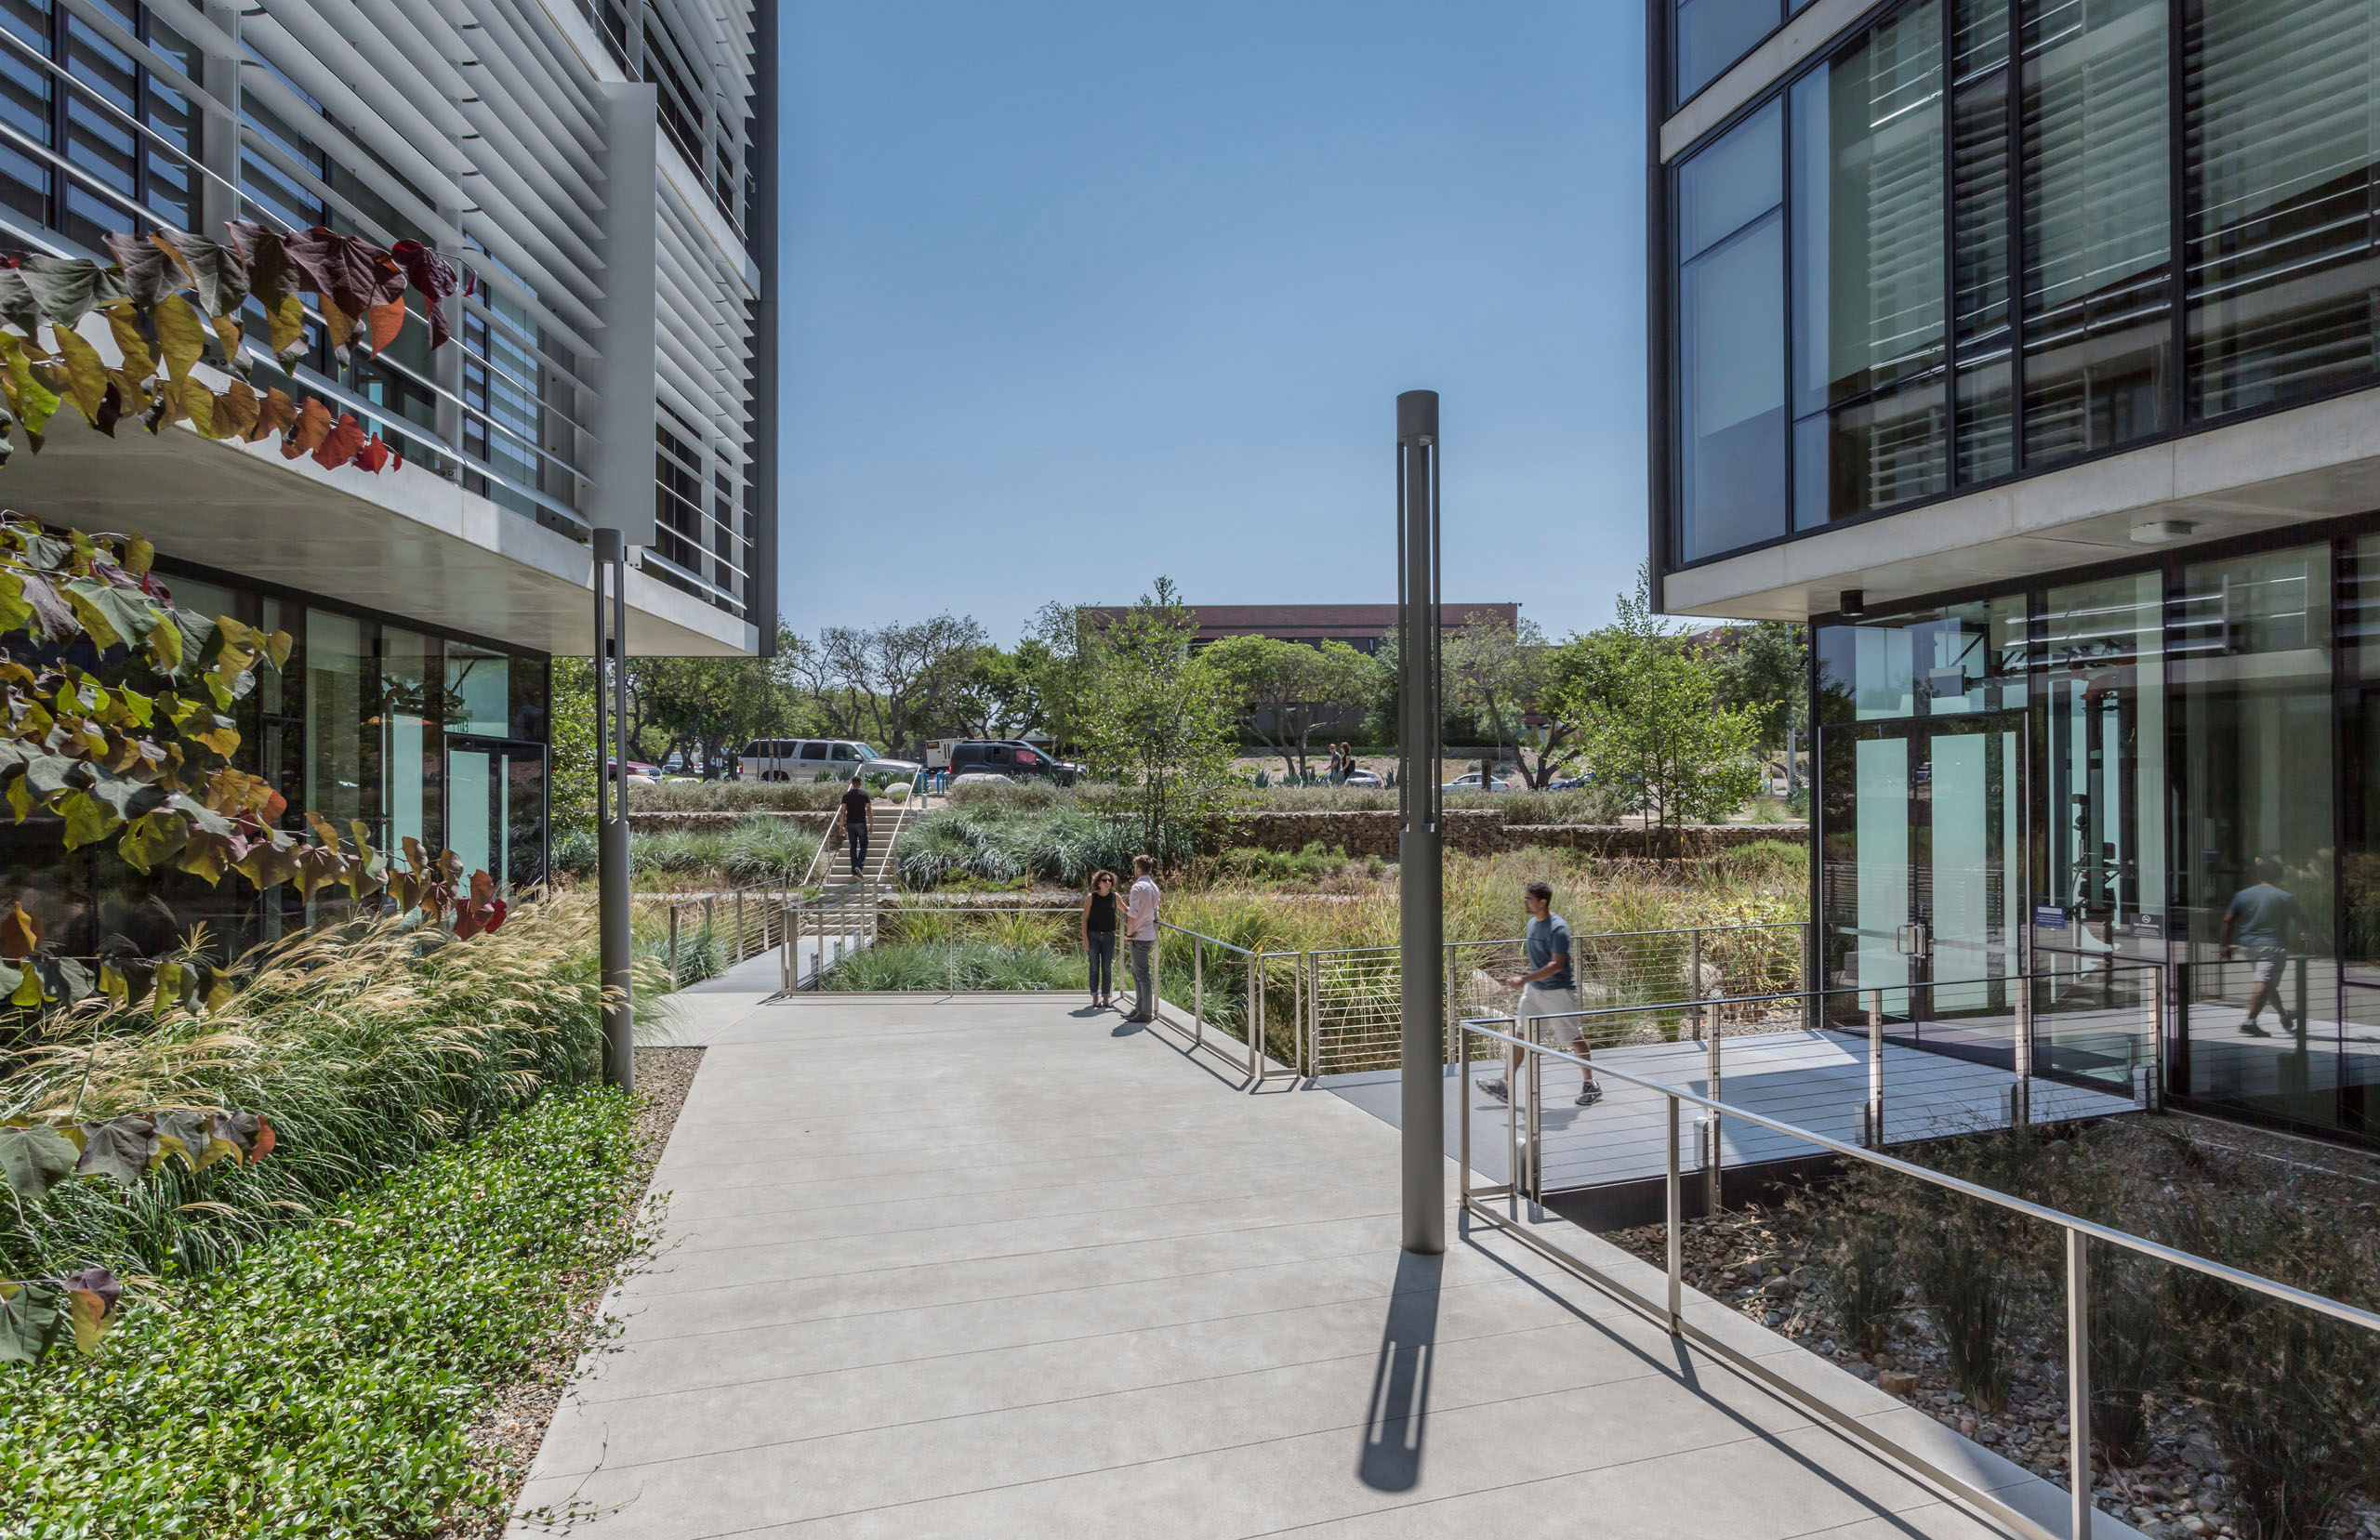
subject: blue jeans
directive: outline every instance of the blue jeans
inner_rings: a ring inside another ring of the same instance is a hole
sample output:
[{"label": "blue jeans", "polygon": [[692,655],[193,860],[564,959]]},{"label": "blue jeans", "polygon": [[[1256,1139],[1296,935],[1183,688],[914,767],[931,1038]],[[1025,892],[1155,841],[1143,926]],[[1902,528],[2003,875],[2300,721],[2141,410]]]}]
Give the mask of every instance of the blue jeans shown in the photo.
[{"label": "blue jeans", "polygon": [[1089,960],[1089,986],[1091,994],[1103,998],[1112,994],[1117,934],[1114,930],[1100,931],[1095,930],[1087,932],[1087,946]]},{"label": "blue jeans", "polygon": [[866,822],[847,823],[847,835],[852,873],[855,876],[861,874],[867,862],[869,836],[868,827]]}]

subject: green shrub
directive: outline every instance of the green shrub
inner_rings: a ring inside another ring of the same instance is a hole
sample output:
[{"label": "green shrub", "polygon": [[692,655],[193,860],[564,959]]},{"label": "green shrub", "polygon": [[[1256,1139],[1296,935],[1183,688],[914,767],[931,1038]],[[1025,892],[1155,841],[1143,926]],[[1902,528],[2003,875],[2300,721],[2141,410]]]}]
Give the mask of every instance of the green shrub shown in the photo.
[{"label": "green shrub", "polygon": [[781,783],[738,782],[666,782],[654,787],[630,787],[628,803],[633,811],[825,811],[833,809],[843,789],[843,780],[830,777],[823,780]]},{"label": "green shrub", "polygon": [[800,879],[809,868],[821,844],[822,832],[805,829],[787,820],[761,817],[741,821],[727,833],[721,843],[721,870],[729,882],[735,885]]},{"label": "green shrub", "polygon": [[1038,992],[1077,990],[1086,988],[1086,966],[1079,956],[1064,954],[1046,944],[1006,945],[991,939],[945,941],[881,942],[852,954],[827,971],[821,987],[840,992],[911,992],[950,989],[964,991]]},{"label": "green shrub", "polygon": [[2003,1336],[2010,1297],[2005,1257],[1997,1225],[1990,1218],[1964,1213],[1938,1221],[1917,1247],[1917,1272],[1921,1291],[1946,1346],[1950,1372],[1956,1386],[1981,1408],[1994,1412],[2003,1404],[2012,1377]]},{"label": "green shrub", "polygon": [[505,1514],[504,1486],[467,1431],[498,1389],[566,1347],[573,1296],[592,1292],[644,1248],[652,1233],[626,1222],[636,1197],[632,1104],[623,1092],[593,1090],[545,1098],[465,1143],[446,1143],[383,1183],[350,1193],[303,1232],[280,1235],[205,1279],[168,1278],[126,1298],[126,1318],[92,1358],[58,1354],[37,1366],[0,1364],[0,1532],[38,1540],[170,1535],[313,1537],[429,1535],[445,1523]]},{"label": "green shrub", "polygon": [[1884,1349],[1902,1304],[1896,1270],[1897,1248],[1894,1230],[1882,1215],[1857,1209],[1839,1223],[1839,1232],[1822,1255],[1823,1276],[1833,1310],[1849,1342],[1871,1354]]}]

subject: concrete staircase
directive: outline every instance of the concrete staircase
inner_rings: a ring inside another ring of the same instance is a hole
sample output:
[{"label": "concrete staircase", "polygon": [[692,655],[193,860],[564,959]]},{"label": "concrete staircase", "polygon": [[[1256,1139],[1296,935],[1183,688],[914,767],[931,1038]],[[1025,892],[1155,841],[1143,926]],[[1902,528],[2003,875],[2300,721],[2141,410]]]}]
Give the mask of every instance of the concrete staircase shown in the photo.
[{"label": "concrete staircase", "polygon": [[797,917],[798,931],[787,940],[791,951],[788,984],[795,989],[806,987],[841,957],[873,943],[877,913],[882,901],[897,892],[899,884],[894,861],[900,836],[924,810],[921,798],[914,796],[899,804],[879,797],[874,804],[868,856],[860,873],[852,873],[848,862],[848,842],[840,829],[822,844],[801,885],[816,890],[816,896],[800,907]]}]

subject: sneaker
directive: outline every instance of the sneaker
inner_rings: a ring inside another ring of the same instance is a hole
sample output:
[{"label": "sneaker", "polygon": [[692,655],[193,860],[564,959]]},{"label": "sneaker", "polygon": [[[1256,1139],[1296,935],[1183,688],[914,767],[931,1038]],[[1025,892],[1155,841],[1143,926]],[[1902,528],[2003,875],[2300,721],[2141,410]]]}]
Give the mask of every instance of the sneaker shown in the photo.
[{"label": "sneaker", "polygon": [[2241,1033],[2259,1037],[2268,1037],[2272,1034],[2254,1020],[2250,1020],[2242,1021],[2238,1029]]},{"label": "sneaker", "polygon": [[1509,1091],[1506,1083],[1501,1080],[1484,1080],[1474,1083],[1480,1091],[1496,1100],[1501,1102],[1509,1100]]},{"label": "sneaker", "polygon": [[1599,1085],[1594,1083],[1587,1083],[1575,1099],[1575,1105],[1581,1107],[1591,1106],[1602,1099],[1604,1093]]}]

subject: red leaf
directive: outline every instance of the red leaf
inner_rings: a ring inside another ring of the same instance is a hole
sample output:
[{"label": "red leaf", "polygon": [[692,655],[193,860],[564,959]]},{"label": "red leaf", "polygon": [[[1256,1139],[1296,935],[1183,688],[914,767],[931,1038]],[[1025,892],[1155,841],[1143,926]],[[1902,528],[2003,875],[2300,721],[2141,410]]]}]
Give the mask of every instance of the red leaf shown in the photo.
[{"label": "red leaf", "polygon": [[334,304],[348,317],[362,318],[372,309],[401,297],[405,284],[405,272],[389,252],[359,238],[338,234],[320,225],[281,239],[283,256],[309,281],[307,286]]},{"label": "red leaf", "polygon": [[333,425],[328,410],[320,400],[310,396],[299,408],[282,446],[284,458],[294,459],[311,451],[318,450],[331,432]]},{"label": "red leaf", "polygon": [[494,901],[491,915],[484,928],[490,931],[497,929],[505,920],[509,912],[505,900],[498,899]]},{"label": "red leaf", "polygon": [[436,251],[411,240],[401,240],[390,248],[390,254],[416,290],[423,295],[430,330],[430,342],[433,349],[444,344],[452,335],[443,302],[457,289],[458,276],[456,267]]},{"label": "red leaf", "polygon": [[336,468],[353,460],[365,442],[365,434],[351,415],[342,413],[314,453],[314,461],[325,468]]},{"label": "red leaf", "polygon": [[352,463],[361,468],[376,473],[381,471],[390,457],[390,450],[376,432],[364,446],[356,452]]}]

